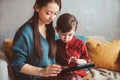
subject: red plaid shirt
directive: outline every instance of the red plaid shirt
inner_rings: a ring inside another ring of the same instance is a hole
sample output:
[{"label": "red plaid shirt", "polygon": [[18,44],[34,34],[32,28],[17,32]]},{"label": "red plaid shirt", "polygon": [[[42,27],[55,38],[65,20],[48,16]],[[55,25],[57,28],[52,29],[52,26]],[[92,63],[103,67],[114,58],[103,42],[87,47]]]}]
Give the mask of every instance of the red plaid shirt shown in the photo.
[{"label": "red plaid shirt", "polygon": [[[56,41],[57,45],[57,49],[56,58],[57,63],[61,64],[59,65],[67,66],[71,66],[69,67],[76,65],[78,65],[74,63],[68,64],[69,57],[70,58],[72,56],[76,57],[80,59],[84,59],[88,62],[90,62],[90,61],[87,50],[85,43],[81,40],[76,38],[77,37],[73,37],[73,39],[67,43],[62,42],[60,39]],[[79,70],[75,71],[75,73],[82,75],[80,76],[85,76],[86,74],[86,70],[84,69]]]}]

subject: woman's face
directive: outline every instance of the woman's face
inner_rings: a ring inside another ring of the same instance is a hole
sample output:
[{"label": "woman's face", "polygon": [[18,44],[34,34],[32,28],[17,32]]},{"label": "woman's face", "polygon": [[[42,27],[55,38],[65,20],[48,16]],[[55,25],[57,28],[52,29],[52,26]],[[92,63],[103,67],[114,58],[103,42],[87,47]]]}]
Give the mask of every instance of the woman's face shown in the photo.
[{"label": "woman's face", "polygon": [[52,21],[53,21],[53,20],[56,16],[59,11],[59,5],[56,3],[51,3],[53,2],[49,3],[44,7],[41,8],[37,7],[36,8],[36,12],[38,12],[39,19],[39,23],[48,24]]}]

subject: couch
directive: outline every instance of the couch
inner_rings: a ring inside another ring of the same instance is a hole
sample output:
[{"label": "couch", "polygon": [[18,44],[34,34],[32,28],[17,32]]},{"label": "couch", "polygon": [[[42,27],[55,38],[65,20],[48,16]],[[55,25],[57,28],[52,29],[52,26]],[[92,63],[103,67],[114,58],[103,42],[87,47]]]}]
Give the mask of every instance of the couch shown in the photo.
[{"label": "couch", "polygon": [[[89,69],[94,79],[95,80],[120,80],[120,40],[107,41],[104,37],[96,36],[82,36],[76,35],[76,37],[80,38],[82,40],[86,43],[86,48],[87,46],[88,51],[91,61],[95,63],[95,67],[93,67]],[[11,39],[5,39],[3,42],[3,46],[1,50],[0,48],[0,80],[15,80],[14,74],[12,69],[10,65],[10,61],[12,57],[13,53],[11,50],[12,42],[12,40]],[[58,37],[55,38],[58,39]]]}]

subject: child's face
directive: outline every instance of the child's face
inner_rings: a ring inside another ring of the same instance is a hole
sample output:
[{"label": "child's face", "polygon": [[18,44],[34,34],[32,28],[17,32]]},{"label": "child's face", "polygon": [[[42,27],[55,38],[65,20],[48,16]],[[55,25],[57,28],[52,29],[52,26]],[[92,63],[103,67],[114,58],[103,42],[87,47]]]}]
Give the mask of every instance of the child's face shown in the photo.
[{"label": "child's face", "polygon": [[68,43],[73,37],[75,32],[75,28],[74,27],[71,31],[64,33],[62,33],[59,29],[58,32],[59,36],[61,40],[65,43]]}]

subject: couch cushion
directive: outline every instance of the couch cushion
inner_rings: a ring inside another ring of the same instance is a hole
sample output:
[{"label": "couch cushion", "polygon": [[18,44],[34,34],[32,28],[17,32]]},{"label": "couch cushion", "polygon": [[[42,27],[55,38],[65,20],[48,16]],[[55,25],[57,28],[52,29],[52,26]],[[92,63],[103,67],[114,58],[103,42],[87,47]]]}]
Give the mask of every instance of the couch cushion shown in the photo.
[{"label": "couch cushion", "polygon": [[104,68],[107,69],[111,70],[120,71],[120,64],[119,66],[117,59],[118,61],[118,57],[120,49],[120,40],[116,40],[108,42],[101,42],[97,40],[90,38],[88,38],[87,45],[88,51],[91,61],[93,61],[94,62],[96,67]]},{"label": "couch cushion", "polygon": [[12,56],[13,58],[13,53],[11,49],[12,47],[13,40],[11,39],[5,39],[3,42],[4,49],[8,59],[11,61]]}]

